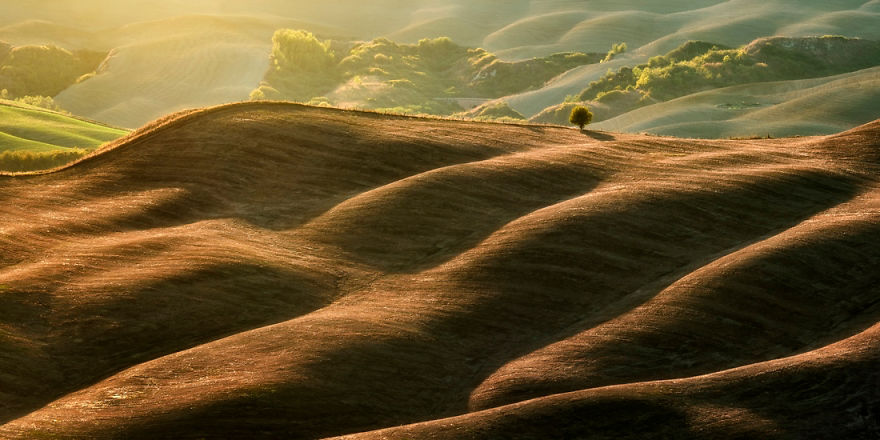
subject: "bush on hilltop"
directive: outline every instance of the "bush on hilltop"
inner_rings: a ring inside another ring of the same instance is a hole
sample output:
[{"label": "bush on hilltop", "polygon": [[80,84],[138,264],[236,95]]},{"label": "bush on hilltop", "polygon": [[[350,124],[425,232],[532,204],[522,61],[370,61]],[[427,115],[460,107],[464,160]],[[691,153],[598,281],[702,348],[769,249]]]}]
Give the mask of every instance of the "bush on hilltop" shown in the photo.
[{"label": "bush on hilltop", "polygon": [[583,130],[585,125],[589,124],[591,122],[593,115],[586,107],[582,106],[576,106],[572,111],[570,115],[569,120],[573,125],[578,125],[581,130]]}]

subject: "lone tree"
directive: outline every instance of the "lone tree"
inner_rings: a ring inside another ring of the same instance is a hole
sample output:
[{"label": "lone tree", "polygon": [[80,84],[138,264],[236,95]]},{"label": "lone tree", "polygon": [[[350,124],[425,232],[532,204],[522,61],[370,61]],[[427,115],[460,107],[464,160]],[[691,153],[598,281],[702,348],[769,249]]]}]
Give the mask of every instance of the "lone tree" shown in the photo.
[{"label": "lone tree", "polygon": [[582,131],[585,125],[589,124],[591,122],[593,115],[589,110],[589,109],[583,106],[577,106],[573,108],[569,119],[570,123],[578,125]]}]

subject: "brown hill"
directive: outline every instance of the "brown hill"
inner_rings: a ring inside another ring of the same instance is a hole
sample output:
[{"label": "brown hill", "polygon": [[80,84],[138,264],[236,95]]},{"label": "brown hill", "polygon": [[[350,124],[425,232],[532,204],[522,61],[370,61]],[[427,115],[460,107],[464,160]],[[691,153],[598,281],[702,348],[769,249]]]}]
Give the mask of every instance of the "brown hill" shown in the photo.
[{"label": "brown hill", "polygon": [[835,136],[763,140],[711,141],[639,136],[530,125],[508,125],[398,117],[276,103],[250,103],[194,111],[160,120],[70,167],[39,175],[0,176],[0,438],[317,438],[349,434],[356,438],[873,438],[880,433],[880,333],[880,245],[880,120]]}]

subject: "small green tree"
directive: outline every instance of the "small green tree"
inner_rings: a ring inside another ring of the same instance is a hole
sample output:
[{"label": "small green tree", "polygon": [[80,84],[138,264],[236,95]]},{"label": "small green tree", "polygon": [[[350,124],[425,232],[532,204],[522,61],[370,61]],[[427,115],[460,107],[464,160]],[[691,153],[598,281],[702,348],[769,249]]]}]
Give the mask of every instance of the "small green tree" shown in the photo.
[{"label": "small green tree", "polygon": [[610,61],[614,58],[619,54],[626,52],[627,48],[627,44],[624,42],[616,44],[613,44],[611,49],[606,56],[600,63],[604,63]]},{"label": "small green tree", "polygon": [[582,131],[585,125],[589,124],[591,122],[593,115],[587,107],[581,106],[577,106],[573,108],[569,118],[570,123],[578,125]]},{"label": "small green tree", "polygon": [[303,30],[282,29],[275,32],[273,36],[273,46],[271,54],[271,58],[276,70],[284,70],[296,73],[330,74],[335,64],[335,56],[330,47],[330,43],[320,41],[310,32]]}]

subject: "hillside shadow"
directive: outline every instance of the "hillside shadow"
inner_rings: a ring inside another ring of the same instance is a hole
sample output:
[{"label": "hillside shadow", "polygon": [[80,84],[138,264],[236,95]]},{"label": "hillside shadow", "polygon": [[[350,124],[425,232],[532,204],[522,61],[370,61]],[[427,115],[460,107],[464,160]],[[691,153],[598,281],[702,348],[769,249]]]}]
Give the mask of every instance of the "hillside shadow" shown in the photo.
[{"label": "hillside shadow", "polygon": [[481,169],[479,173],[474,165],[464,165],[424,177],[419,182],[371,193],[371,198],[351,203],[323,223],[311,225],[314,229],[313,237],[342,251],[346,259],[368,266],[385,273],[414,273],[442,264],[476,246],[506,224],[535,211],[589,192],[602,180],[599,173],[590,167],[571,165],[566,166],[516,167],[509,165],[495,170]]},{"label": "hillside shadow", "polygon": [[[420,422],[436,423],[433,414],[421,415],[417,408],[404,407],[390,411],[368,406],[368,413],[354,403],[360,399],[375,400],[369,397],[339,390],[341,398],[334,400],[313,394],[315,389],[292,382],[269,390],[252,390],[253,395],[218,400],[189,410],[165,413],[148,422],[136,422],[124,427],[125,439],[159,439],[168,432],[185,433],[193,437],[270,439],[286,436],[297,438],[318,438],[357,433]],[[559,438],[642,439],[645,432],[657,434],[656,438],[693,438],[686,415],[672,404],[656,397],[638,397],[622,394],[569,400],[551,399],[512,410],[516,416],[484,427],[488,435],[468,438],[496,438],[541,439],[549,432],[557,434]],[[301,398],[304,394],[315,396],[322,404],[316,406],[314,400]],[[420,438],[416,437],[393,435],[389,438]],[[602,435],[597,437],[595,433],[613,433],[613,437]],[[447,416],[456,416],[463,413],[448,413]],[[247,416],[258,412],[260,417]],[[303,413],[315,415],[306,418]]]},{"label": "hillside shadow", "polygon": [[[144,283],[129,291],[120,289],[111,299],[81,307],[74,312],[85,319],[57,325],[55,329],[61,336],[50,339],[43,351],[54,361],[53,368],[43,366],[40,375],[43,385],[27,389],[28,398],[11,404],[0,401],[0,425],[40,408],[52,401],[85,385],[96,383],[129,367],[225,337],[302,316],[326,305],[333,294],[334,278],[326,278],[322,275],[308,276],[293,269],[268,268],[264,266],[244,263],[231,263],[211,266],[151,283]],[[16,305],[10,301],[0,301],[0,310],[9,311]],[[15,313],[23,316],[40,312],[35,309]],[[44,360],[19,358],[31,365]],[[10,346],[0,339],[0,349],[5,350]],[[0,385],[6,385],[4,377],[0,376]],[[0,362],[0,367],[8,369],[8,364]],[[37,322],[37,318],[30,318],[29,322]],[[76,339],[68,335],[80,335]]]},{"label": "hillside shadow", "polygon": [[596,140],[603,141],[612,141],[616,139],[616,137],[607,133],[597,131],[587,130],[580,130],[581,133]]}]

